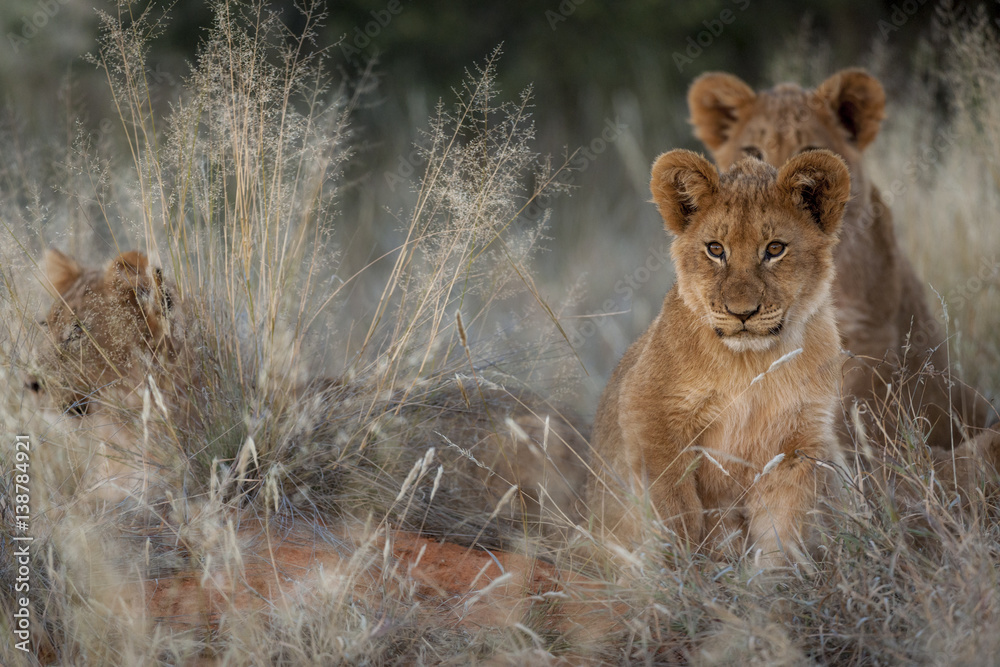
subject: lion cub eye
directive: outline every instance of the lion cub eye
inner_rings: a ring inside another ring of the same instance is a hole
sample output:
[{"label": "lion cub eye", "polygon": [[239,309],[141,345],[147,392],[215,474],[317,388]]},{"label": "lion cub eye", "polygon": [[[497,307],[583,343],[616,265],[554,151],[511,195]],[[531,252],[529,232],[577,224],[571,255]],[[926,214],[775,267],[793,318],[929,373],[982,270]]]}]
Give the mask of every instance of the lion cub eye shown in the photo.
[{"label": "lion cub eye", "polygon": [[75,322],[67,328],[64,334],[62,344],[67,345],[80,339],[83,334],[83,328],[79,322]]},{"label": "lion cub eye", "polygon": [[759,160],[763,160],[763,153],[758,147],[754,146],[746,146],[741,149],[745,155],[752,157]]},{"label": "lion cub eye", "polygon": [[718,242],[711,242],[706,245],[706,250],[710,257],[718,259],[722,259],[725,254],[724,246]]},{"label": "lion cub eye", "polygon": [[786,244],[776,241],[768,244],[765,251],[765,259],[774,259],[782,255],[786,248]]}]

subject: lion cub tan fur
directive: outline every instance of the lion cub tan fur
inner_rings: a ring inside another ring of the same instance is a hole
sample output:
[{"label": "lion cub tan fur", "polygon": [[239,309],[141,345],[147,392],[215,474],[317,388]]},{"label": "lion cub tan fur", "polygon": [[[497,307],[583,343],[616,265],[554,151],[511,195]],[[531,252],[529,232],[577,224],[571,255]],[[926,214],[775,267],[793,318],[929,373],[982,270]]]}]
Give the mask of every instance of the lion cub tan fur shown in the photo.
[{"label": "lion cub tan fur", "polygon": [[645,508],[691,544],[712,548],[738,529],[769,563],[803,559],[803,532],[827,473],[814,462],[840,457],[834,431],[841,352],[830,291],[835,272],[833,255],[851,185],[844,161],[826,151],[811,151],[793,158],[779,171],[757,159],[744,159],[720,176],[712,164],[693,152],[677,150],[661,155],[652,169],[651,190],[667,229],[675,236],[671,250],[678,278],[652,325],[625,353],[602,396],[594,429],[596,479],[590,484],[590,502],[605,533],[626,542],[639,538]]}]

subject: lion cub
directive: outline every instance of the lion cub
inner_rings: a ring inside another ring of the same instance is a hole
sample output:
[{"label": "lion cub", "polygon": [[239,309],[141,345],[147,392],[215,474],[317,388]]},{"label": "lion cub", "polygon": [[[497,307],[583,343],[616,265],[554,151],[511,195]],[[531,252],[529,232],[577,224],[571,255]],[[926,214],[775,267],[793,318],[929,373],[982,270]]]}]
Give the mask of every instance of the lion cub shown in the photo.
[{"label": "lion cub", "polygon": [[[131,376],[130,388],[137,385],[145,370],[141,355],[172,354],[169,327],[173,298],[160,269],[151,266],[145,254],[135,251],[121,253],[100,270],[85,270],[73,259],[55,249],[47,249],[44,258],[46,275],[56,298],[44,322],[50,343],[40,357],[40,364],[51,384],[49,388],[72,413],[86,414],[96,395]],[[37,390],[43,378],[28,383]]]},{"label": "lion cub", "polygon": [[768,564],[803,560],[803,529],[828,475],[814,461],[840,458],[834,431],[841,352],[831,296],[834,267],[833,253],[851,186],[845,162],[826,150],[809,151],[794,157],[778,171],[758,159],[746,158],[720,176],[713,165],[696,153],[677,149],[659,157],[652,169],[651,191],[668,231],[675,236],[671,251],[678,278],[652,325],[625,353],[602,396],[593,431],[597,476],[590,484],[589,499],[603,531],[622,541],[639,538],[644,507],[691,544],[715,548],[739,529]]}]

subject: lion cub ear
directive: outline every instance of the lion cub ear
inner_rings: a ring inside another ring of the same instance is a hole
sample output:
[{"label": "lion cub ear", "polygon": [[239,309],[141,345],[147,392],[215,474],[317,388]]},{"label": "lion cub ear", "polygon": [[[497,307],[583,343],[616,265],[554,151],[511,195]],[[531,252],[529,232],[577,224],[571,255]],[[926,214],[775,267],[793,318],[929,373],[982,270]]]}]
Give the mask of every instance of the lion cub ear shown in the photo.
[{"label": "lion cub ear", "polygon": [[688,91],[689,122],[694,126],[695,134],[710,150],[714,151],[721,147],[729,137],[729,130],[738,119],[740,110],[756,101],[756,93],[738,77],[726,73],[710,72],[699,76],[693,83]]},{"label": "lion cub ear", "polygon": [[62,295],[80,278],[83,272],[79,264],[73,259],[54,248],[49,248],[44,251],[43,262],[46,276],[51,283],[57,294]]},{"label": "lion cub ear", "polygon": [[779,171],[777,179],[778,187],[784,190],[796,206],[808,213],[824,233],[831,235],[837,233],[841,227],[844,208],[850,197],[850,178],[848,168],[842,159],[828,150],[814,150],[792,157]]},{"label": "lion cub ear", "polygon": [[678,149],[662,154],[653,165],[650,186],[653,198],[664,221],[666,229],[676,235],[681,234],[690,224],[694,214],[708,206],[719,187],[719,177],[715,166],[702,156],[690,151]]},{"label": "lion cub ear", "polygon": [[137,288],[141,277],[146,273],[148,262],[146,255],[137,251],[130,251],[121,254],[109,263],[105,272],[105,280],[108,285],[117,290],[125,290],[132,292]]},{"label": "lion cub ear", "polygon": [[880,128],[880,123],[884,117],[885,97],[884,89],[877,79],[861,68],[850,68],[836,73],[823,82],[816,90],[815,95],[829,106],[842,126],[848,131],[850,139],[855,143],[859,150],[864,150],[875,138]]}]

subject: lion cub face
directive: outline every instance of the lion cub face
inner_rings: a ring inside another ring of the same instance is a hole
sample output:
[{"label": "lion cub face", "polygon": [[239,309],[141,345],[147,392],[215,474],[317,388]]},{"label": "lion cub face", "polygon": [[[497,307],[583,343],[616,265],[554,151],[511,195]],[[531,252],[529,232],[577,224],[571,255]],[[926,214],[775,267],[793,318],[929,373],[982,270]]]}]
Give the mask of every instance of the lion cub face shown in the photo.
[{"label": "lion cub face", "polygon": [[819,148],[831,150],[845,160],[856,180],[860,177],[861,154],[877,135],[884,113],[885,95],[881,84],[864,70],[847,69],[834,74],[814,90],[805,90],[794,84],[783,84],[758,93],[737,77],[723,73],[706,73],[693,82],[688,95],[688,103],[696,135],[711,151],[720,168],[727,169],[744,156],[755,157],[775,166],[783,165],[795,155]]},{"label": "lion cub face", "polygon": [[804,324],[826,299],[833,276],[833,253],[845,204],[850,194],[850,179],[844,162],[828,151],[811,151],[795,157],[779,170],[757,159],[744,158],[721,176],[705,158],[687,151],[675,151],[662,155],[653,166],[651,189],[668,231],[675,235],[671,250],[677,273],[677,288],[685,304],[733,351],[766,351],[783,336],[800,337]]},{"label": "lion cub face", "polygon": [[[86,413],[91,399],[102,390],[130,374],[144,354],[154,354],[168,345],[169,316],[174,301],[159,269],[152,267],[144,254],[134,251],[122,253],[100,270],[85,270],[73,259],[54,249],[48,249],[44,257],[46,275],[56,297],[43,323],[47,331],[47,344],[40,354],[39,362],[45,373],[44,384],[75,413]],[[33,389],[42,389],[38,380],[28,382]]]}]

